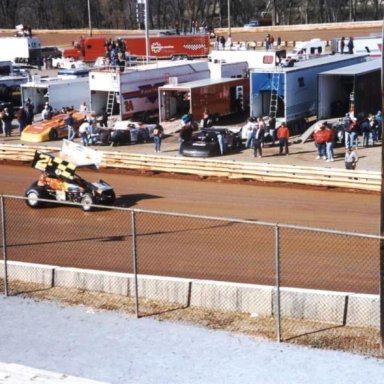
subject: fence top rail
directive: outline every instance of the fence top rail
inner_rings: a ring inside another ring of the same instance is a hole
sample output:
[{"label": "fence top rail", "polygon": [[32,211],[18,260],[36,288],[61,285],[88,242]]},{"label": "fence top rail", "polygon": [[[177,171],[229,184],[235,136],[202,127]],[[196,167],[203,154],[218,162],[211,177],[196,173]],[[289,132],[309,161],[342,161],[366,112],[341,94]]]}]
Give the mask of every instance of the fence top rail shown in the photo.
[{"label": "fence top rail", "polygon": [[[272,227],[278,229],[289,229],[322,233],[354,237],[367,238],[380,240],[384,240],[384,236],[366,233],[362,233],[329,229],[325,228],[311,227],[300,225],[277,223],[254,220],[250,220],[235,218],[222,217],[201,215],[184,213],[142,209],[113,206],[108,206],[96,205],[98,207],[110,210],[114,210],[131,212],[133,214],[139,213],[178,217],[215,221],[228,222],[242,224],[262,226]],[[5,194],[0,194],[0,206],[4,205],[4,199],[26,200],[26,197],[22,196],[9,195]],[[62,201],[58,202],[51,200],[41,199],[41,201],[49,201],[50,203],[63,205],[76,206],[81,206],[81,203],[68,202]]]}]

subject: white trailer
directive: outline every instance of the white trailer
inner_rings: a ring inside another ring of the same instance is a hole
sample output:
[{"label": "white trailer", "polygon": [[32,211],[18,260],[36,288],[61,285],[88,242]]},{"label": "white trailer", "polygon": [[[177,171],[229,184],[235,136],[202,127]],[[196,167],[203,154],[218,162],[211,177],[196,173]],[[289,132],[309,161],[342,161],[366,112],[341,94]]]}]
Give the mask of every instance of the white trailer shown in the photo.
[{"label": "white trailer", "polygon": [[333,69],[345,67],[367,61],[368,55],[331,55],[305,61],[297,62],[292,68],[279,68],[272,70],[255,69],[251,71],[250,76],[250,104],[251,116],[266,116],[270,114],[272,97],[275,95],[276,107],[276,118],[286,121],[294,134],[302,133],[306,127],[306,118],[312,118],[317,115],[318,74]]},{"label": "white trailer", "polygon": [[210,78],[210,69],[207,61],[188,61],[170,62],[162,61],[155,64],[140,65],[129,68],[124,72],[97,69],[90,72],[90,82],[91,104],[92,110],[98,114],[102,113],[103,108],[106,108],[108,114],[119,115],[122,121],[140,115],[144,119],[153,112],[158,113],[159,104],[158,101],[158,88],[163,85],[170,82],[177,83]]},{"label": "white trailer", "polygon": [[37,63],[41,56],[41,43],[39,37],[0,37],[0,60],[9,60],[15,63],[22,62],[33,64]]},{"label": "white trailer", "polygon": [[[368,54],[371,56],[377,56],[377,57],[382,55],[382,36],[365,36],[363,37],[354,37],[353,40],[354,47],[353,52],[355,54]],[[331,41],[331,48],[334,53],[341,53],[341,42],[342,38],[336,38]],[[349,37],[345,37],[345,44],[344,53],[348,53],[348,49],[347,44],[349,40]]]},{"label": "white trailer", "polygon": [[231,49],[216,49],[211,51],[211,53],[208,58],[211,62],[216,63],[230,63],[247,62],[249,68],[261,68],[270,69],[276,67],[280,62],[282,58],[286,56],[286,50],[274,51],[275,50],[268,51],[264,51],[249,49],[241,49],[237,50]]},{"label": "white trailer", "polygon": [[22,102],[24,106],[27,99],[31,99],[35,107],[34,113],[40,113],[44,106],[45,102],[47,102],[51,105],[53,109],[59,110],[64,107],[68,107],[73,106],[76,110],[84,100],[90,106],[90,101],[89,78],[85,77],[71,79],[45,78],[37,76],[33,76],[32,81],[21,85]]}]

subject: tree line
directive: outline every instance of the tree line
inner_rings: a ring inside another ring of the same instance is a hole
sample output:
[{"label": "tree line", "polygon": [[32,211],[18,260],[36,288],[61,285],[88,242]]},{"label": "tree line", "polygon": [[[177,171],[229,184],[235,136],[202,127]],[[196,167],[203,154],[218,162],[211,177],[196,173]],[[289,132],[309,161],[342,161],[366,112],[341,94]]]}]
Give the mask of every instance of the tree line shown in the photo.
[{"label": "tree line", "polygon": [[[269,18],[273,24],[287,25],[292,24],[321,23],[352,21],[375,20],[383,19],[383,0],[378,0],[148,0],[148,23],[150,29],[160,29],[175,28],[176,24],[184,30],[190,30],[193,23],[210,27],[226,27],[228,23],[228,13],[230,16],[230,24],[234,27],[242,26],[252,19]],[[0,0],[0,24],[2,28],[11,29],[20,24],[36,29],[65,29],[88,28],[90,19],[92,28],[103,29],[138,29],[140,25],[137,15],[137,0]]]}]

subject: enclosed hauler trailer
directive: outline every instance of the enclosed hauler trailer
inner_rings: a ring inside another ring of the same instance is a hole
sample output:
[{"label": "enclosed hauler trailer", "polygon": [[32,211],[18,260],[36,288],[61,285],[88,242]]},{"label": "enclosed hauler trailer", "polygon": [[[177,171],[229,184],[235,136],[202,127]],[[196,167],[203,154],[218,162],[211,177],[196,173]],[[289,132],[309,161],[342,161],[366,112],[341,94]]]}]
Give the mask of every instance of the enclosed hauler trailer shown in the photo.
[{"label": "enclosed hauler trailer", "polygon": [[237,113],[241,113],[249,108],[249,79],[208,79],[180,84],[167,84],[159,88],[159,102],[160,106],[159,111],[160,115],[159,120],[161,124],[179,119],[185,114],[191,114],[193,119],[200,120],[203,116],[205,110],[208,110],[210,114],[217,116],[225,116]]},{"label": "enclosed hauler trailer", "polygon": [[228,63],[247,62],[250,69],[257,68],[265,68],[269,69],[274,68],[280,63],[281,59],[285,58],[286,54],[286,50],[274,51],[258,51],[250,49],[236,50],[232,50],[226,49],[222,50],[218,49],[211,50],[209,57],[209,61],[216,63]]},{"label": "enclosed hauler trailer", "polygon": [[318,77],[318,119],[326,119],[345,116],[343,115],[348,112],[353,112],[356,117],[361,116],[366,116],[370,113],[375,113],[381,109],[381,70],[382,62],[380,58],[362,63],[341,68],[331,70],[320,73]]},{"label": "enclosed hauler trailer", "polygon": [[15,63],[20,63],[39,64],[41,57],[41,43],[39,37],[0,37],[0,60],[9,60]]},{"label": "enclosed hauler trailer", "polygon": [[[382,36],[366,36],[364,37],[353,37],[353,46],[354,44],[353,53],[356,54],[368,54],[371,56],[382,56]],[[341,53],[341,38],[336,38],[331,40],[331,48],[334,53]],[[347,44],[349,40],[349,37],[345,37],[345,43],[344,54],[348,54],[348,49]]]},{"label": "enclosed hauler trailer", "polygon": [[[188,34],[184,35],[156,36],[149,36],[149,55],[159,59],[169,59],[181,55],[185,55],[191,58],[200,58],[208,56],[210,45],[210,41],[209,34]],[[87,62],[95,61],[99,56],[105,56],[106,52],[106,44],[109,39],[98,37],[85,37],[74,43],[74,47],[65,49],[63,55],[67,58],[71,57],[77,60],[81,59]],[[146,56],[146,40],[144,35],[140,36],[124,37],[119,37],[115,39],[124,41],[127,53],[131,55]]]},{"label": "enclosed hauler trailer", "polygon": [[319,73],[324,72],[328,70],[341,68],[364,62],[368,59],[368,55],[331,55],[305,61],[297,62],[293,67],[283,68],[278,68],[271,70],[253,69],[250,74],[251,100],[251,116],[267,116],[273,113],[277,119],[286,121],[294,134],[302,133],[306,128],[306,119],[312,118],[317,116],[317,93],[318,84],[317,77]]},{"label": "enclosed hauler trailer", "polygon": [[217,63],[209,62],[210,75],[211,79],[234,78],[242,78],[249,77],[249,67],[247,61],[241,62]]},{"label": "enclosed hauler trailer", "polygon": [[25,104],[28,98],[34,103],[34,113],[40,113],[43,109],[46,101],[51,105],[53,109],[59,110],[64,107],[69,107],[73,106],[76,110],[84,100],[90,106],[90,100],[89,79],[84,77],[72,79],[46,78],[41,78],[38,76],[34,76],[31,82],[26,83],[21,86],[23,106]]},{"label": "enclosed hauler trailer", "polygon": [[92,70],[90,74],[90,80],[91,102],[92,110],[100,115],[104,107],[109,115],[119,115],[122,120],[138,116],[145,121],[151,113],[157,113],[159,108],[158,99],[158,87],[168,83],[170,77],[177,78],[179,83],[196,80],[210,78],[210,72],[208,63],[203,61],[191,62],[181,62],[158,62],[157,64],[139,65],[124,72],[104,70]]}]

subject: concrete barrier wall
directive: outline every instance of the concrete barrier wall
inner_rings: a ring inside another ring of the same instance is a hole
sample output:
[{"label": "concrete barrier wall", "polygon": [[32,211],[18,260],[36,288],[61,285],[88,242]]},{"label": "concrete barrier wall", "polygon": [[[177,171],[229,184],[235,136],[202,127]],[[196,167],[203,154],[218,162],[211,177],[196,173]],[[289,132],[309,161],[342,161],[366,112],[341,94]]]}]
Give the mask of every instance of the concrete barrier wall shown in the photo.
[{"label": "concrete barrier wall", "polygon": [[[261,316],[267,316],[276,315],[276,287],[258,285],[198,280],[158,276],[138,275],[138,287],[139,297],[144,299],[164,301],[189,306],[229,312],[241,312]],[[352,293],[289,288],[280,288],[281,300],[281,314],[283,318],[288,318],[328,322],[334,324],[379,328],[380,322],[380,301],[378,295],[358,294]],[[16,280],[41,284],[45,287],[55,287],[74,288],[115,294],[131,297],[135,296],[134,275],[121,273],[58,267],[53,266],[15,262],[7,262],[9,283]],[[0,262],[0,278],[4,278],[4,262]]]}]

